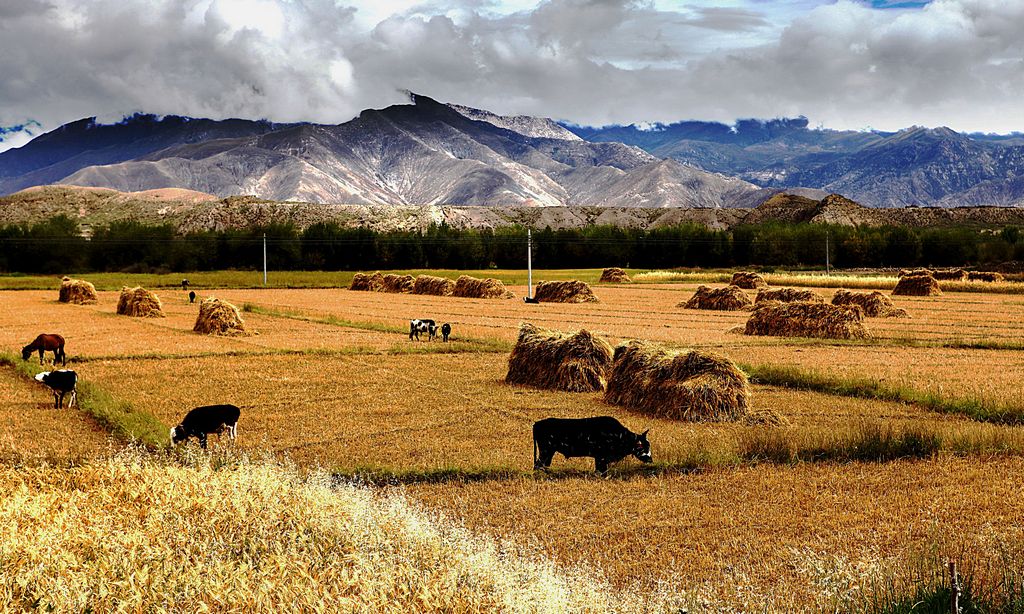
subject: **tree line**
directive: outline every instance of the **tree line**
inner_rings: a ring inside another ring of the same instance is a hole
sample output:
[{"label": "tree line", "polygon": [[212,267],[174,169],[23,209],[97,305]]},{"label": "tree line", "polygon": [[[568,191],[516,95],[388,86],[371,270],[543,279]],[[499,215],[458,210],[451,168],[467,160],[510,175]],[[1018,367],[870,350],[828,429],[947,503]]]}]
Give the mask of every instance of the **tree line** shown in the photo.
[{"label": "tree line", "polygon": [[[301,230],[287,223],[239,229],[179,233],[173,225],[147,225],[132,221],[119,221],[96,227],[89,238],[81,236],[77,221],[65,215],[32,224],[0,225],[0,272],[53,274],[74,271],[115,271],[132,272],[261,269],[265,234],[269,267],[276,270],[343,270],[445,268],[450,269],[525,268],[527,229],[519,226],[478,229],[459,229],[437,224],[422,230],[383,231],[345,227],[332,222],[318,223]],[[827,261],[835,267],[979,266],[1024,258],[1024,231],[1015,225],[996,231],[967,228],[856,227],[812,224],[769,223],[718,230],[691,223],[647,229],[603,225],[559,230],[547,228],[533,231],[533,263],[538,268],[598,268],[612,266],[643,268],[760,266],[765,267],[824,267]]]}]

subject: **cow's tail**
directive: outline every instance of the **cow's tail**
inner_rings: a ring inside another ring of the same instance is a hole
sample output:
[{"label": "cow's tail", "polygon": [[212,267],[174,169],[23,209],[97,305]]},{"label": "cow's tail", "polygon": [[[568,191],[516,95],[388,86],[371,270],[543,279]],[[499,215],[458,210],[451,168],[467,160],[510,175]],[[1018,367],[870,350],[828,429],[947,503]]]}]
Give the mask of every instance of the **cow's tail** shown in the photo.
[{"label": "cow's tail", "polygon": [[534,432],[533,440],[534,462],[534,468],[536,469],[538,462],[538,447],[536,435]]}]

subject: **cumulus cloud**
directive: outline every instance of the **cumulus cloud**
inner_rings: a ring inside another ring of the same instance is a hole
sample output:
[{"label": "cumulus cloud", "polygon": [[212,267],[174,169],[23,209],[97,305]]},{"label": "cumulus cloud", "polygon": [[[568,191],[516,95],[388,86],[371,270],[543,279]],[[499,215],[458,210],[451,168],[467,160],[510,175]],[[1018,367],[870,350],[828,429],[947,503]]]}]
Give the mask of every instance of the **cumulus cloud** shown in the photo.
[{"label": "cumulus cloud", "polygon": [[789,3],[737,0],[729,5],[698,0],[683,5],[645,0],[545,0],[537,4],[515,0],[401,0],[390,14],[372,1],[320,0],[11,0],[0,5],[0,126],[35,120],[47,128],[93,114],[109,119],[135,112],[336,123],[349,119],[363,109],[404,102],[403,89],[503,113],[535,114],[592,124],[804,115],[829,127],[895,129],[913,124],[946,125],[962,130],[1020,131],[1024,77],[1024,4],[997,0],[936,0],[930,3],[797,0]]}]

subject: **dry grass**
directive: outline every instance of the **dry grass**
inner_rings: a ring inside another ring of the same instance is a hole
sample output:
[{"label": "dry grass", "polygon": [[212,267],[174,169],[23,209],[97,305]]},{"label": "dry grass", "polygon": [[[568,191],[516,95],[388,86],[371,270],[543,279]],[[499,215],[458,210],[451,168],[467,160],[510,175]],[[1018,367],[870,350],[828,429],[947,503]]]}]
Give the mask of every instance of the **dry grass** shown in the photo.
[{"label": "dry grass", "polygon": [[427,275],[420,275],[416,277],[412,293],[421,295],[450,296],[454,293],[455,283],[452,279]]},{"label": "dry grass", "polygon": [[610,267],[612,268],[607,268],[602,271],[599,283],[631,283],[632,280],[624,269],[616,267]]},{"label": "dry grass", "polygon": [[818,293],[813,290],[788,288],[766,288],[758,291],[754,304],[772,301],[787,303],[794,302],[809,302],[820,303],[824,302],[824,298]]},{"label": "dry grass", "polygon": [[612,348],[606,341],[584,330],[569,334],[541,329],[525,322],[520,328],[519,337],[508,360],[508,372],[505,378],[505,383],[572,392],[586,392],[603,391],[606,386],[606,374],[612,362]]},{"label": "dry grass", "polygon": [[870,337],[863,324],[865,312],[858,306],[838,306],[830,304],[806,302],[788,303],[765,302],[756,306],[744,329],[745,335],[788,336],[839,339],[864,339]]},{"label": "dry grass", "polygon": [[59,291],[59,302],[65,303],[84,304],[89,304],[97,301],[97,293],[95,288],[92,283],[82,280],[63,277]]},{"label": "dry grass", "polygon": [[130,288],[124,287],[121,291],[116,308],[117,314],[135,317],[164,317],[160,300],[156,294],[141,287]]},{"label": "dry grass", "polygon": [[575,280],[567,281],[539,281],[534,290],[534,297],[538,302],[561,303],[592,303],[599,302],[589,285],[584,282]]},{"label": "dry grass", "polygon": [[732,285],[714,289],[701,285],[696,290],[691,298],[677,306],[689,309],[728,311],[737,311],[746,309],[754,305],[748,295],[740,288]]},{"label": "dry grass", "polygon": [[896,308],[889,297],[878,291],[868,292],[854,292],[839,288],[834,294],[831,303],[835,305],[857,305],[861,307],[867,317],[883,317],[906,318],[910,316],[905,309]]},{"label": "dry grass", "polygon": [[245,336],[253,333],[246,328],[240,312],[237,307],[225,301],[213,297],[204,299],[200,304],[198,315],[192,330],[197,333],[230,336]]}]

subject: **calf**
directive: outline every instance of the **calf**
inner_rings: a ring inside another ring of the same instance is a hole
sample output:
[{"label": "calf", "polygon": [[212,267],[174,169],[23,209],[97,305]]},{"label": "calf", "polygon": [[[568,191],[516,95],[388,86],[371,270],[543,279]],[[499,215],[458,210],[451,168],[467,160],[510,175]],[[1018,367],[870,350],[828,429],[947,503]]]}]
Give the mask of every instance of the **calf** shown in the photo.
[{"label": "calf", "polygon": [[190,282],[186,279],[182,279],[181,284],[182,290],[186,290],[190,287]]},{"label": "calf", "polygon": [[186,440],[190,437],[196,437],[203,449],[207,449],[207,438],[209,434],[215,433],[219,436],[226,429],[230,439],[235,441],[237,433],[237,422],[240,415],[239,407],[229,404],[222,404],[198,407],[189,411],[179,425],[170,429],[170,436],[172,444],[177,444]]},{"label": "calf", "polygon": [[56,410],[62,408],[65,395],[70,394],[68,408],[77,404],[77,375],[75,371],[71,370],[54,370],[56,371],[38,373],[35,377],[35,379],[50,388],[54,396]]},{"label": "calf", "polygon": [[640,434],[633,433],[612,416],[576,419],[549,418],[535,422],[533,426],[534,452],[534,469],[548,469],[556,452],[567,458],[578,457],[591,457],[595,459],[595,470],[603,476],[607,474],[608,464],[617,462],[630,455],[645,463],[652,463],[647,431]]},{"label": "calf", "polygon": [[450,323],[444,323],[441,327],[441,331],[444,343],[449,341],[449,337],[451,333],[451,327]]},{"label": "calf", "polygon": [[539,301],[535,298],[529,296],[525,296],[524,298],[524,302],[530,304],[539,304]]},{"label": "calf", "polygon": [[190,304],[195,302],[196,297],[196,293],[194,291],[190,291],[188,295]]},{"label": "calf", "polygon": [[28,360],[33,351],[38,351],[41,365],[44,363],[44,352],[51,351],[54,353],[54,365],[61,360],[62,366],[66,366],[65,341],[61,335],[55,334],[41,334],[36,337],[34,341],[27,345],[22,350],[22,354],[23,360]]},{"label": "calf", "polygon": [[435,321],[430,319],[414,319],[410,321],[410,331],[409,336],[410,340],[414,339],[419,340],[421,333],[428,333],[428,340],[432,340],[436,336],[437,328]]}]

